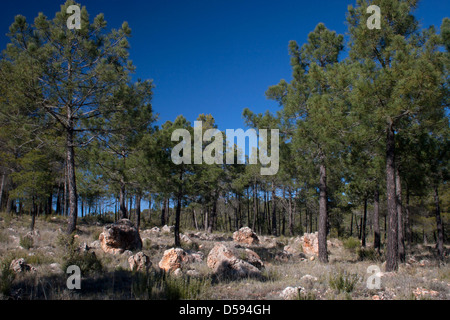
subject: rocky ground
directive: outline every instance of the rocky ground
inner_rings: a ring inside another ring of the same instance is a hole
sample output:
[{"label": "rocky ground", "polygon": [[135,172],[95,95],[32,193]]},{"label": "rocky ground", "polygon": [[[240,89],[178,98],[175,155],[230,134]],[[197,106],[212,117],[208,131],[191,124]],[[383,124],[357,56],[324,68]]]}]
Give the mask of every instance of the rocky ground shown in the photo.
[{"label": "rocky ground", "polygon": [[[328,246],[330,263],[324,264],[317,261],[317,238],[315,233],[294,237],[277,237],[256,235],[250,228],[244,228],[234,233],[208,233],[201,231],[183,230],[181,248],[173,248],[173,227],[145,228],[138,233],[132,224],[125,222],[113,225],[97,221],[80,221],[77,234],[71,238],[62,233],[67,221],[60,217],[37,218],[35,232],[28,232],[29,216],[18,217],[1,214],[0,219],[0,298],[5,299],[230,299],[257,300],[301,299],[310,300],[359,299],[379,300],[406,299],[450,300],[450,271],[448,255],[443,263],[435,259],[433,246],[414,245],[408,252],[406,260],[395,273],[384,272],[383,258],[370,248],[363,250],[348,240],[328,239]],[[67,285],[70,274],[66,273],[68,265],[80,266],[81,272],[81,289],[69,289]]]}]

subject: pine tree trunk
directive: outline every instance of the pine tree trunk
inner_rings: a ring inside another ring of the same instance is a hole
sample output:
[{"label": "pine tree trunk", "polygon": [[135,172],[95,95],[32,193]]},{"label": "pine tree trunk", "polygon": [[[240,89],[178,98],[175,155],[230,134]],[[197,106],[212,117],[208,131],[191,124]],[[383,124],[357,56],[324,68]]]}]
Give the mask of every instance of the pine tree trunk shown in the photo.
[{"label": "pine tree trunk", "polygon": [[[73,134],[73,130],[69,129],[67,133],[67,178],[68,182],[69,204],[69,218],[67,232],[69,234],[73,233],[76,229],[77,218],[78,214],[77,186],[76,185],[75,162],[74,139]],[[68,112],[69,128],[73,128],[73,120],[70,114],[72,108],[68,108]]]},{"label": "pine tree trunk", "polygon": [[136,204],[135,202],[136,210],[136,225],[138,231],[140,227],[141,213],[141,195],[138,194],[136,197]]},{"label": "pine tree trunk", "polygon": [[351,215],[351,222],[350,233],[350,237],[354,236],[353,235],[353,226],[354,214],[352,210]]},{"label": "pine tree trunk", "polygon": [[253,217],[252,226],[252,230],[257,230],[255,229],[256,225],[257,212],[257,208],[256,201],[257,203],[256,196],[256,182],[254,182],[253,193]]},{"label": "pine tree trunk", "polygon": [[374,204],[373,221],[374,241],[374,249],[375,249],[379,252],[381,248],[380,226],[379,223],[379,191],[377,187],[374,193]]},{"label": "pine tree trunk", "polygon": [[443,225],[440,212],[439,196],[438,191],[438,187],[439,186],[435,185],[434,190],[435,212],[437,228],[437,237],[436,246],[438,251],[438,255],[440,260],[444,260],[444,238]]},{"label": "pine tree trunk", "polygon": [[410,194],[409,189],[407,184],[406,189],[406,197],[405,216],[405,222],[406,230],[405,235],[408,247],[410,247],[412,244],[412,238],[410,210]]},{"label": "pine tree trunk", "polygon": [[31,217],[30,231],[34,231],[35,225],[36,208],[35,202],[35,198],[33,195],[32,200]]},{"label": "pine tree trunk", "polygon": [[387,197],[387,215],[388,219],[387,242],[386,267],[387,272],[398,270],[398,224],[396,196],[395,171],[395,136],[392,123],[390,123],[387,128],[386,151],[386,175]]},{"label": "pine tree trunk", "polygon": [[365,198],[364,201],[364,210],[363,215],[362,232],[362,247],[366,247],[366,232],[367,214],[367,198]]},{"label": "pine tree trunk", "polygon": [[119,219],[128,219],[127,207],[126,205],[125,184],[122,180],[120,184],[119,199]]},{"label": "pine tree trunk", "polygon": [[175,242],[175,247],[181,247],[180,234],[180,227],[181,207],[181,193],[180,191],[177,197],[177,204],[176,208],[175,225],[174,232]]},{"label": "pine tree trunk", "polygon": [[289,214],[288,220],[289,228],[289,233],[291,237],[294,235],[294,220],[292,204],[292,192],[289,192],[289,204],[288,208]]},{"label": "pine tree trunk", "polygon": [[321,157],[320,171],[319,192],[320,190],[319,199],[319,214],[318,237],[319,261],[323,263],[328,263],[327,242],[327,225],[328,221],[327,202],[327,178],[326,167],[324,161],[324,155],[322,152]]},{"label": "pine tree trunk", "polygon": [[5,183],[5,173],[4,175],[3,173],[1,182],[0,187],[0,212],[2,209],[2,205],[3,203],[2,198],[3,200],[3,195]]},{"label": "pine tree trunk", "polygon": [[275,187],[273,181],[272,183],[272,234],[273,236],[277,236],[277,226],[276,207],[276,202],[275,197],[276,199],[275,192]]},{"label": "pine tree trunk", "polygon": [[166,223],[165,215],[166,205],[166,198],[165,200],[164,198],[162,207],[161,212],[161,226],[164,226]]},{"label": "pine tree trunk", "polygon": [[403,222],[402,203],[402,193],[401,180],[398,168],[396,168],[396,173],[395,171],[396,179],[396,191],[397,201],[396,205],[397,207],[398,229],[398,249],[399,261],[404,264],[406,257],[405,249],[404,234]]}]

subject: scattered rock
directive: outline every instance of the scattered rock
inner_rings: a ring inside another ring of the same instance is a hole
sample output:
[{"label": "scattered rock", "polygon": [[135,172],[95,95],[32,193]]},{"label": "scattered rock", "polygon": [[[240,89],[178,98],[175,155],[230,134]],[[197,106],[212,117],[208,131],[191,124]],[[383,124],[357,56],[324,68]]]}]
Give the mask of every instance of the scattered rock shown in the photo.
[{"label": "scattered rock", "polygon": [[275,258],[273,258],[277,261],[282,262],[288,262],[293,256],[292,254],[285,251],[281,252],[276,253]]},{"label": "scattered rock", "polygon": [[140,237],[139,232],[132,222],[127,219],[122,219],[110,225],[104,227],[103,231],[99,237],[100,245],[104,252],[114,254],[121,253],[125,250],[138,250],[142,249],[142,241]]},{"label": "scattered rock", "polygon": [[414,296],[418,299],[424,298],[435,297],[440,293],[436,291],[418,287],[414,290],[413,291]]},{"label": "scattered rock", "polygon": [[260,270],[251,264],[238,258],[234,255],[232,251],[222,244],[216,244],[213,248],[208,255],[207,259],[207,263],[208,267],[212,269],[216,274],[221,275],[229,275],[237,277],[260,276]]},{"label": "scattered rock", "polygon": [[21,258],[12,260],[10,265],[10,269],[14,271],[17,275],[17,273],[32,272],[36,272],[36,268],[32,266],[27,264],[24,258]]},{"label": "scattered rock", "polygon": [[172,226],[169,226],[165,225],[161,228],[161,232],[164,233],[170,233],[174,232],[174,228],[176,227]]},{"label": "scattered rock", "polygon": [[431,266],[431,262],[429,261],[430,260],[424,259],[419,261],[419,265],[422,267],[427,267]]},{"label": "scattered rock", "polygon": [[299,298],[301,292],[306,290],[304,288],[299,286],[300,287],[287,287],[280,293],[280,297],[284,300],[295,300]]},{"label": "scattered rock", "polygon": [[192,244],[193,242],[188,236],[184,234],[180,234],[180,241],[185,243],[188,244]]},{"label": "scattered rock", "polygon": [[56,273],[63,273],[63,271],[61,265],[58,263],[53,263],[49,265],[49,266],[51,270],[51,272]]},{"label": "scattered rock", "polygon": [[142,252],[138,252],[137,254],[133,255],[128,258],[128,262],[131,270],[134,271],[148,271],[152,264],[149,257]]},{"label": "scattered rock", "polygon": [[246,257],[246,261],[260,270],[264,268],[264,264],[261,259],[259,255],[255,252],[247,248],[245,250]]},{"label": "scattered rock", "polygon": [[319,252],[318,243],[318,232],[314,233],[305,233],[300,239],[302,244],[302,248],[304,253],[310,255],[314,255],[318,256],[318,250]]},{"label": "scattered rock", "polygon": [[303,276],[302,275],[301,280],[310,281],[318,281],[318,278],[310,275],[308,274],[307,274]]},{"label": "scattered rock", "polygon": [[158,265],[159,265],[159,267],[167,272],[175,271],[177,269],[181,269],[183,265],[187,262],[188,262],[188,256],[186,252],[182,249],[180,248],[172,248],[165,251],[163,256],[161,260]]},{"label": "scattered rock", "polygon": [[259,239],[255,233],[248,227],[244,227],[233,233],[233,240],[238,243],[250,245],[257,244],[259,243]]}]

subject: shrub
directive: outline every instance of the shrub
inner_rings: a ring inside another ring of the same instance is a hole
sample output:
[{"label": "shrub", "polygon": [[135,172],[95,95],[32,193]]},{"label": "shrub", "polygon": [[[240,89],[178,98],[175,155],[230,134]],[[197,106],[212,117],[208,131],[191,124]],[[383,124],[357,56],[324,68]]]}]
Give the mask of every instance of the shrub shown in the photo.
[{"label": "shrub", "polygon": [[357,283],[360,280],[359,275],[340,271],[335,275],[330,276],[329,281],[329,286],[333,289],[337,291],[338,293],[343,292],[349,293],[353,291]]},{"label": "shrub", "polygon": [[349,237],[343,241],[343,247],[351,251],[354,251],[361,246],[361,243],[359,239],[353,237]]},{"label": "shrub", "polygon": [[89,251],[81,252],[78,241],[75,238],[75,234],[68,235],[62,234],[58,236],[57,243],[62,249],[63,253],[62,259],[63,261],[62,265],[62,269],[65,270],[71,265],[75,265],[79,267],[82,274],[87,274],[89,273],[102,271],[103,267],[100,260],[97,257],[94,252],[87,252]]},{"label": "shrub", "polygon": [[13,282],[15,278],[15,274],[13,270],[10,269],[11,259],[8,259],[3,261],[1,265],[0,286],[0,293],[1,293],[6,296],[10,295],[11,291],[12,282]]},{"label": "shrub", "polygon": [[20,246],[28,250],[28,249],[32,248],[34,244],[34,240],[33,239],[31,236],[25,235],[24,237],[20,237]]},{"label": "shrub", "polygon": [[153,270],[147,273],[141,272],[135,272],[133,276],[132,285],[132,290],[133,294],[136,299],[157,299],[180,300],[194,300],[199,299],[204,288],[207,288],[210,282],[205,278],[196,278],[184,275],[179,277],[173,276],[161,270],[161,271]]},{"label": "shrub", "polygon": [[373,248],[357,248],[356,251],[357,257],[358,255],[358,260],[363,261],[369,260],[370,261],[380,261],[382,260],[382,256]]}]

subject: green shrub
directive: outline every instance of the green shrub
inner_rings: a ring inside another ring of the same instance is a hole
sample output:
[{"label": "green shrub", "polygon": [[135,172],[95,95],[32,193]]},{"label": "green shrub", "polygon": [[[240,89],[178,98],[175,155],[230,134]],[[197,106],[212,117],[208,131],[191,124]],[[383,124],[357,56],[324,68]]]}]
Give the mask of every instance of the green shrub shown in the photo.
[{"label": "green shrub", "polygon": [[381,255],[373,248],[365,248],[361,247],[356,249],[356,253],[358,257],[358,260],[363,261],[381,261],[383,260]]},{"label": "green shrub", "polygon": [[199,299],[204,289],[207,288],[210,283],[206,278],[196,278],[184,275],[177,277],[171,275],[163,271],[153,270],[147,273],[141,272],[135,272],[133,276],[132,285],[132,290],[133,294],[136,299],[156,299],[179,300],[194,300]]},{"label": "green shrub", "polygon": [[62,249],[63,253],[62,260],[62,269],[65,270],[71,265],[75,265],[79,267],[82,274],[88,274],[94,272],[98,272],[102,271],[103,267],[100,260],[97,257],[94,252],[84,252],[80,250],[79,242],[75,238],[75,234],[68,235],[62,234],[58,236],[57,243]]},{"label": "green shrub", "polygon": [[20,237],[20,246],[28,250],[29,249],[33,247],[34,243],[34,241],[32,237],[27,235],[23,237]]},{"label": "green shrub", "polygon": [[334,289],[338,293],[342,292],[349,293],[353,291],[357,283],[360,279],[358,275],[340,271],[337,274],[330,276],[329,280],[329,284],[330,288]]},{"label": "green shrub", "polygon": [[304,292],[299,292],[298,296],[298,300],[316,300],[316,295],[312,292],[302,293]]},{"label": "green shrub", "polygon": [[343,247],[347,249],[354,252],[355,250],[361,246],[361,243],[359,239],[353,237],[349,237],[343,241]]},{"label": "green shrub", "polygon": [[15,274],[13,270],[10,269],[11,259],[6,259],[1,263],[0,272],[1,272],[0,279],[0,293],[1,293],[5,296],[6,296],[10,295],[11,291],[11,287],[13,282],[15,278]]}]

